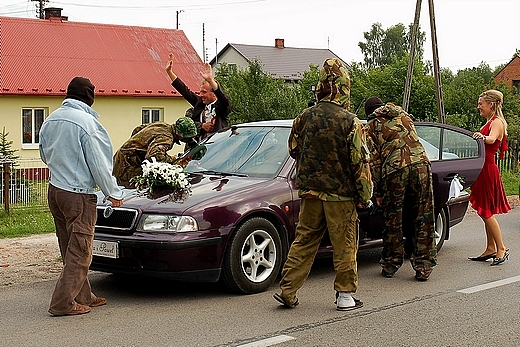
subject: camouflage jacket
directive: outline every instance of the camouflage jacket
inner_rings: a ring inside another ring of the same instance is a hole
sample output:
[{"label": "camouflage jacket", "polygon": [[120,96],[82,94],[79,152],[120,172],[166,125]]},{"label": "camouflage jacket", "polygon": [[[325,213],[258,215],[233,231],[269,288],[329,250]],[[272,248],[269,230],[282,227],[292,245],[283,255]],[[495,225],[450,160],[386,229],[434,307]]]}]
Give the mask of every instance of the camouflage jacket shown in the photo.
[{"label": "camouflage jacket", "polygon": [[318,104],[305,110],[294,120],[289,140],[289,151],[291,156],[295,158],[297,167],[296,184],[301,193],[310,191],[327,194],[330,198],[323,198],[323,194],[313,194],[324,200],[353,200],[364,205],[368,204],[371,197],[372,189],[369,171],[367,167],[369,155],[365,142],[365,137],[362,124],[355,115],[349,112],[343,107],[335,103],[321,100]]},{"label": "camouflage jacket", "polygon": [[368,121],[365,127],[368,146],[371,152],[371,165],[370,165],[374,187],[374,195],[379,198],[382,194],[382,182],[387,176],[396,172],[410,165],[418,163],[430,163],[425,151],[419,140],[415,127],[411,118],[402,108],[391,103],[387,104],[378,108],[368,117]]},{"label": "camouflage jacket", "polygon": [[166,154],[175,144],[180,144],[178,140],[174,139],[172,125],[164,122],[153,122],[155,123],[144,124],[137,127],[133,130],[131,138],[124,143],[114,156],[114,165],[113,174],[118,181],[129,181],[131,178],[142,174],[142,170],[141,166],[143,161],[150,158],[155,157],[157,161],[171,163],[177,158]]}]

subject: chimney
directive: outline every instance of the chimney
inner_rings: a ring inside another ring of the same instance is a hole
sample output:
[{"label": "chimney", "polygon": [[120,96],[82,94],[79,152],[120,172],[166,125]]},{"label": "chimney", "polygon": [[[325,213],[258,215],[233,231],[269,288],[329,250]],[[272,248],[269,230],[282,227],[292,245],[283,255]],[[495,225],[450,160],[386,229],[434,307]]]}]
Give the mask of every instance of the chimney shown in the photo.
[{"label": "chimney", "polygon": [[67,21],[68,19],[68,17],[64,16],[61,15],[62,8],[49,7],[44,9],[45,19],[59,19],[63,21]]},{"label": "chimney", "polygon": [[275,41],[275,48],[282,48],[283,50],[284,46],[284,39],[278,38],[276,38]]}]

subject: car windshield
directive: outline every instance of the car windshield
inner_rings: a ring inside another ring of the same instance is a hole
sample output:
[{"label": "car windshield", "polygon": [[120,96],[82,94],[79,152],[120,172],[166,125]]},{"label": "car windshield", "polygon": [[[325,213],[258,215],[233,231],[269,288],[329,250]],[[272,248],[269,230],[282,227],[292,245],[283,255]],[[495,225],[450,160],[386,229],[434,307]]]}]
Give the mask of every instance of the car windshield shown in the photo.
[{"label": "car windshield", "polygon": [[198,160],[191,160],[186,168],[187,172],[245,176],[266,178],[275,176],[288,158],[287,140],[291,128],[275,127],[245,127],[233,127],[227,131],[216,133],[203,144],[207,152]]}]

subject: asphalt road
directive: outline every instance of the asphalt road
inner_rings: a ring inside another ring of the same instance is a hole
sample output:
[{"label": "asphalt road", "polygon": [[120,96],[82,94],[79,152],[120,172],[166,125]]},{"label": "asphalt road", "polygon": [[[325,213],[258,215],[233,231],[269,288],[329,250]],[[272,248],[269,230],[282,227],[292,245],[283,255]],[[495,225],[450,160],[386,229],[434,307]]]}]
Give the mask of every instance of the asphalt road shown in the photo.
[{"label": "asphalt road", "polygon": [[469,262],[466,257],[479,255],[484,249],[485,240],[483,223],[477,215],[467,215],[462,223],[452,228],[450,240],[446,242],[439,255],[439,262],[428,282],[417,282],[408,260],[393,279],[382,278],[378,263],[379,249],[360,252],[358,257],[360,285],[356,298],[365,302],[365,308],[349,312],[335,311],[333,283],[334,274],[330,260],[319,260],[315,265],[305,285],[298,293],[300,304],[296,309],[283,309],[271,297],[279,288],[275,285],[268,292],[245,296],[231,294],[217,284],[191,284],[136,278],[131,279],[93,272],[90,276],[94,292],[109,299],[108,305],[96,308],[86,315],[70,317],[52,317],[46,312],[55,281],[0,287],[0,346],[246,346],[250,347],[269,346],[489,346],[517,346],[520,335],[520,265],[520,207],[505,215],[498,216],[506,244],[511,250],[511,259],[501,266],[491,267],[488,263]]}]

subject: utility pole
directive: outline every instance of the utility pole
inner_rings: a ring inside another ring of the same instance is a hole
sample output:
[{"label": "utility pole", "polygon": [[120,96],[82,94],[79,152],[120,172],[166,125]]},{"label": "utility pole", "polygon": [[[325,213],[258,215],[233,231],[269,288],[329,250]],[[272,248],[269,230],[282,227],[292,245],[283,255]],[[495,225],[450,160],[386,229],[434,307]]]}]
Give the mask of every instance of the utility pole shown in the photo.
[{"label": "utility pole", "polygon": [[439,62],[437,42],[435,21],[434,8],[433,0],[428,0],[429,4],[430,23],[433,55],[433,60],[434,72],[436,88],[436,94],[438,113],[439,123],[445,123],[444,105],[443,100],[442,87]]},{"label": "utility pole", "polygon": [[215,57],[215,66],[217,66],[218,60],[218,40],[216,37],[215,39],[216,54]]},{"label": "utility pole", "polygon": [[181,12],[185,12],[182,10],[177,10],[176,13],[176,28],[178,31],[179,27],[179,15]]},{"label": "utility pole", "polygon": [[46,4],[49,0],[30,0],[33,2],[38,2],[37,6],[37,10],[36,12],[38,16],[39,19],[45,19],[44,9]]},{"label": "utility pole", "polygon": [[403,98],[402,107],[407,113],[408,111],[409,101],[410,97],[412,80],[413,75],[414,63],[414,57],[415,59],[417,41],[420,15],[422,0],[417,0],[414,21],[412,32],[411,40],[410,55],[405,86]]},{"label": "utility pole", "polygon": [[205,39],[205,23],[202,23],[202,42],[203,48],[202,46],[203,58],[203,62],[206,63],[206,56]]},{"label": "utility pole", "polygon": [[[429,12],[431,33],[433,56],[434,75],[436,88],[436,97],[438,113],[438,123],[445,123],[445,118],[443,98],[439,62],[437,42],[433,0],[428,0],[429,6]],[[410,53],[407,75],[403,98],[403,109],[408,112],[409,101],[412,81],[415,53],[416,55],[416,48],[418,33],[419,20],[422,0],[417,0],[416,7],[413,30],[412,33]]]}]

